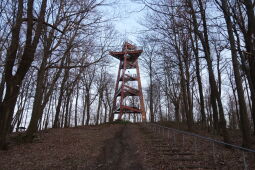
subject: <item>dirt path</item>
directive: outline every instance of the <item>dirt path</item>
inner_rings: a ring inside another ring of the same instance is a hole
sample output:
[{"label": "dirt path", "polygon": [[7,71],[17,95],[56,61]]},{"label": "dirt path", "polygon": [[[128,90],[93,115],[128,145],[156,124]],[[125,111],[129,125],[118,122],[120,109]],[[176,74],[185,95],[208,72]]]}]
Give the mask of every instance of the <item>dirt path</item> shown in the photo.
[{"label": "dirt path", "polygon": [[11,170],[15,169],[26,170],[46,170],[57,169],[55,170],[64,169],[72,170],[81,169],[79,170],[88,169],[130,169],[135,170],[144,169],[143,157],[143,152],[140,147],[143,143],[141,139],[141,133],[139,129],[139,125],[132,125],[134,124],[124,125],[116,124],[114,125],[109,125],[91,126],[75,128],[56,129],[52,129],[39,133],[37,138],[33,143],[21,144],[11,144],[9,151],[0,151],[0,170]]},{"label": "dirt path", "polygon": [[137,170],[144,169],[143,163],[141,158],[142,156],[138,149],[137,142],[140,142],[138,137],[139,133],[134,125],[123,125],[115,135],[114,138],[112,138],[106,141],[102,152],[98,159],[97,168],[100,169],[124,169]]}]

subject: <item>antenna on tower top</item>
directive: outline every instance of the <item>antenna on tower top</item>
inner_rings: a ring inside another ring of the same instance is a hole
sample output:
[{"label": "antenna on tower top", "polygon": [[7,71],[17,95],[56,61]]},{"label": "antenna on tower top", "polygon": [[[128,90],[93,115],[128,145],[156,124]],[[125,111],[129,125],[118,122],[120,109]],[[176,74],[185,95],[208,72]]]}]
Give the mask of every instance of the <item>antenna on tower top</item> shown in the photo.
[{"label": "antenna on tower top", "polygon": [[128,41],[126,28],[125,27],[124,36],[124,41],[127,42]]},{"label": "antenna on tower top", "polygon": [[127,13],[127,3],[125,3],[124,8],[124,19],[125,17],[124,22],[124,31],[125,29],[124,34],[124,40],[125,42],[128,40],[127,33],[127,29],[126,31],[127,25],[126,20],[128,11]]}]

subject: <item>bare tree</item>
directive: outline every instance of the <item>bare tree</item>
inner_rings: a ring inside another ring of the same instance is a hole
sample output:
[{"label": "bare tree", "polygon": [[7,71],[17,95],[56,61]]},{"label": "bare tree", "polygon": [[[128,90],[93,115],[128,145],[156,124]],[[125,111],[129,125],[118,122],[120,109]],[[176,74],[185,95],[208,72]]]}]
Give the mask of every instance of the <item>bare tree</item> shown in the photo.
[{"label": "bare tree", "polygon": [[[15,12],[15,20],[12,26],[12,37],[11,42],[6,55],[6,61],[4,71],[4,78],[6,85],[6,92],[4,96],[3,100],[0,104],[0,121],[0,147],[5,149],[6,145],[6,135],[10,128],[14,110],[21,84],[33,61],[38,43],[41,36],[45,21],[45,17],[47,2],[47,0],[42,0],[40,11],[38,11],[38,17],[34,25],[34,16],[33,12],[35,9],[34,0],[28,0],[26,3],[22,0],[19,1],[17,6],[14,6]],[[24,21],[26,25],[26,38],[22,54],[19,50],[20,44],[22,44],[21,39],[21,31],[23,24]],[[18,66],[15,66],[15,61],[19,60]],[[13,75],[13,70],[16,70],[15,74]],[[24,17],[24,13],[26,13],[25,20]],[[28,6],[24,7],[25,3]]]}]

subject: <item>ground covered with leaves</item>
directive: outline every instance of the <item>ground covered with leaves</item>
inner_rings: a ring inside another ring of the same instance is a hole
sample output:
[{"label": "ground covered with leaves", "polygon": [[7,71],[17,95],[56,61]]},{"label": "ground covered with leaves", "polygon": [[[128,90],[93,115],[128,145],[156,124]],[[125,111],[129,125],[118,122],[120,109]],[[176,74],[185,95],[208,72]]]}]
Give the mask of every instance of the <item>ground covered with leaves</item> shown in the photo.
[{"label": "ground covered with leaves", "polygon": [[[175,134],[170,131],[156,131],[147,124],[132,124],[128,123],[122,123],[108,124],[97,126],[87,126],[75,128],[55,129],[51,129],[38,133],[37,137],[33,143],[23,143],[19,144],[12,142],[8,151],[0,151],[0,170],[26,169],[30,170],[45,169],[110,169],[128,169],[132,170],[141,169],[233,169],[244,169],[246,165],[250,169],[255,168],[254,164],[253,155],[245,154],[245,161],[243,158],[242,152],[229,149],[203,141],[197,140],[192,137]],[[17,141],[18,135],[16,134],[16,140]]]},{"label": "ground covered with leaves", "polygon": [[116,124],[106,124],[108,125],[92,126],[75,128],[55,129],[51,129],[39,133],[38,136],[33,143],[17,144],[12,144],[7,151],[0,151],[0,169],[6,170],[21,169],[116,169],[120,168],[127,169],[143,169],[142,157],[136,145],[139,134],[136,134],[140,131],[136,128],[136,125]]}]

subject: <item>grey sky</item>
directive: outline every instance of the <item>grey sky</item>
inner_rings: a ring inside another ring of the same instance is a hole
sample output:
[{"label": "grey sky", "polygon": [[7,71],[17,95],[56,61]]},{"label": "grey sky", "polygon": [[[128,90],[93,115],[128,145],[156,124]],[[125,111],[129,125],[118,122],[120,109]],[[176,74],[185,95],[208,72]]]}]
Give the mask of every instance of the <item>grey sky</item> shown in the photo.
[{"label": "grey sky", "polygon": [[140,24],[139,21],[143,17],[144,13],[143,6],[144,8],[144,5],[137,3],[131,0],[119,0],[119,2],[115,4],[111,7],[111,12],[114,17],[116,16],[116,18],[113,22],[114,26],[115,24],[115,28],[122,36],[122,37],[133,42],[137,43],[136,39],[140,31],[144,29]]},{"label": "grey sky", "polygon": [[[124,40],[133,41],[136,45],[140,45],[137,41],[139,34],[144,28],[140,23],[140,21],[143,17],[145,13],[144,6],[145,5],[137,3],[132,0],[117,0],[120,2],[112,4],[108,7],[103,9],[104,13],[105,13],[105,17],[113,18],[115,19],[111,22],[114,24],[115,29],[119,32],[121,36],[120,38]],[[118,63],[120,62],[112,57],[112,64],[110,69],[112,69],[112,73],[115,73],[115,77],[117,77]],[[143,89],[147,87],[147,83],[145,78],[146,76],[140,61],[140,72],[142,81],[142,85]],[[117,1],[115,0],[110,0],[107,2],[112,1]],[[133,71],[129,70],[132,75]]]}]

